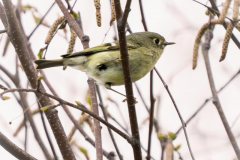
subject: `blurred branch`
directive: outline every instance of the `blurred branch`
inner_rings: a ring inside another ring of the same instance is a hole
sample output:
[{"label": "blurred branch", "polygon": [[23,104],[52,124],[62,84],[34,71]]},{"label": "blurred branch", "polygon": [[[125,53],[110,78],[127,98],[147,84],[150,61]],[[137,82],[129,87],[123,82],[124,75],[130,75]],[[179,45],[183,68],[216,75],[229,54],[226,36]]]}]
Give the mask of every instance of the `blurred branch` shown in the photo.
[{"label": "blurred branch", "polygon": [[[104,116],[104,118],[108,123],[108,118],[105,110],[102,98],[99,86],[97,85],[96,84],[96,88],[100,103],[99,104],[100,107]],[[113,134],[110,128],[107,128],[112,141],[116,151],[120,160],[123,160],[123,158],[120,152],[116,142]]]},{"label": "blurred branch", "polygon": [[69,13],[67,9],[65,7],[61,0],[55,0],[62,12],[67,20],[70,27],[74,30],[81,41],[84,49],[89,48],[89,44],[88,44],[90,39],[89,38],[88,36],[84,35],[83,31],[80,29],[77,23],[74,19]]},{"label": "blurred branch", "polygon": [[58,158],[54,147],[48,131],[45,120],[43,114],[44,113],[40,110],[41,108],[40,104],[38,102],[38,105],[39,111],[43,126],[44,130],[45,133],[49,144],[53,154],[55,160],[58,160]]},{"label": "blurred branch", "polygon": [[172,143],[172,139],[168,138],[167,142],[166,143],[166,150],[165,148],[166,154],[166,160],[173,160],[173,155],[174,147]]},{"label": "blurred branch", "polygon": [[[37,82],[37,74],[30,57],[29,54],[26,44],[24,40],[24,37],[17,19],[11,2],[10,0],[3,0],[3,3],[5,8],[7,23],[6,22],[5,27],[7,26],[8,35],[13,45],[21,63],[24,71],[32,87],[32,88],[36,88]],[[67,160],[74,160],[75,158],[71,148],[67,140],[67,138],[64,132],[64,130],[58,117],[57,112],[54,108],[49,110],[45,112],[47,118],[49,122],[62,154],[63,158]],[[42,97],[41,94],[36,93],[36,95],[42,107],[45,106],[51,105],[51,100],[47,97]],[[40,85],[40,90],[44,92],[45,92],[44,86]],[[45,154],[47,158],[48,159],[52,159],[50,155]],[[1,15],[1,19],[4,19]],[[46,149],[46,153],[48,153],[47,151]]]},{"label": "blurred branch", "polygon": [[[74,117],[69,110],[65,104],[61,104],[65,112],[78,130],[83,136],[85,139],[87,141],[93,146],[95,147],[95,143],[94,140],[91,139],[89,135],[85,132],[75,119]],[[45,75],[45,74],[41,69],[40,72],[43,77],[43,79],[45,83],[55,97],[59,97],[58,95],[50,84],[48,80]],[[103,153],[105,157],[111,157],[111,152],[109,153],[104,150],[103,149]],[[29,48],[29,53],[30,51],[32,55],[34,54],[33,53],[30,47]],[[32,57],[35,61],[37,59],[34,56]]]},{"label": "blurred branch", "polygon": [[173,97],[169,89],[167,84],[165,82],[156,68],[154,66],[154,69],[158,75],[163,84],[169,95],[175,108],[177,112],[179,117],[182,124],[182,125],[186,139],[188,145],[189,151],[193,160],[195,160],[194,155],[193,155],[191,147],[189,141],[186,129],[186,125],[181,115],[179,110]]},{"label": "blurred branch", "polygon": [[0,34],[8,32],[5,30],[0,30]]},{"label": "blurred branch", "polygon": [[113,120],[121,129],[122,127],[122,131],[123,130],[128,134],[126,135],[130,135],[127,129],[122,126],[109,112],[108,114],[109,118]]},{"label": "blurred branch", "polygon": [[144,28],[145,31],[149,31],[148,30],[146,23],[143,9],[142,0],[139,0],[140,9],[142,20],[142,21]]},{"label": "blurred branch", "polygon": [[[97,160],[101,160],[103,159],[102,154],[103,150],[102,152],[102,146],[101,129],[100,122],[98,120],[94,118],[93,120],[94,122],[94,130],[95,140],[96,156]],[[92,111],[95,115],[99,116],[98,105],[96,92],[96,88],[95,83],[93,79],[89,78],[88,80],[89,88],[90,97],[91,101]]]},{"label": "blurred branch", "polygon": [[[211,4],[213,9],[217,11],[216,13],[219,18],[220,14],[215,2],[213,1],[215,0],[209,0],[209,1]],[[240,43],[233,33],[231,34],[231,38],[239,49],[240,49]],[[225,29],[226,31],[227,27],[227,25],[224,21],[223,26]]]},{"label": "blurred branch", "polygon": [[27,38],[27,40],[30,40],[31,37],[37,29],[42,23],[45,18],[50,11],[52,9],[56,2],[54,2],[50,7],[43,17],[41,19],[37,25],[29,35]]},{"label": "blurred branch", "polygon": [[[24,125],[24,119],[19,125],[15,132],[13,134],[14,137],[17,136],[20,131]],[[39,112],[39,109],[32,111],[32,115],[34,115]]]},{"label": "blurred branch", "polygon": [[139,88],[136,82],[134,84],[140,97],[140,98],[142,101],[147,111],[150,112],[148,107],[145,101]]},{"label": "blurred branch", "polygon": [[[190,123],[190,122],[201,110],[213,97],[209,97],[211,98],[207,98],[205,101],[194,113],[186,122],[186,124]],[[217,93],[219,93],[233,81],[240,73],[240,69],[236,72],[238,73],[236,73],[231,77],[229,81],[220,88]],[[177,135],[181,130],[182,129],[182,125],[175,134]]]},{"label": "blurred branch", "polygon": [[[26,98],[26,94],[22,93],[19,93],[21,101],[20,102],[21,107],[22,105],[23,110],[26,110],[25,114],[27,117],[28,121],[29,121],[34,134],[36,140],[40,146],[46,157],[50,156],[40,136],[32,116],[31,110],[27,109],[29,105]],[[14,84],[17,88],[21,88],[21,86],[19,80],[18,74],[13,75],[6,69],[1,65],[0,66],[0,70],[2,70]],[[16,73],[18,72],[16,69]]]},{"label": "blurred branch", "polygon": [[18,159],[25,160],[37,160],[37,159],[33,157],[29,154],[20,148],[12,142],[4,135],[0,132],[0,145],[15,157]]},{"label": "blurred branch", "polygon": [[240,159],[240,153],[238,145],[234,136],[230,128],[224,113],[218,97],[214,82],[212,73],[209,59],[208,54],[210,47],[210,43],[213,37],[213,27],[205,32],[205,41],[206,42],[202,43],[202,51],[204,58],[206,68],[209,82],[213,97],[213,103],[215,106],[218,112],[223,124],[228,136],[233,147],[237,157]]},{"label": "blurred branch", "polygon": [[[70,27],[73,29],[80,39],[83,45],[83,47],[84,49],[89,48],[89,37],[85,35],[84,34],[77,23],[74,19],[69,13],[67,9],[65,7],[61,0],[56,0],[56,2],[67,20]],[[95,141],[95,145],[96,149],[97,159],[102,159],[102,148],[101,139],[101,135],[100,122],[95,119],[94,118]],[[94,114],[98,116],[98,106],[96,94],[94,80],[90,78],[89,79],[89,87],[91,91],[90,92],[91,102]],[[71,9],[69,2],[68,4],[68,9]]]},{"label": "blurred branch", "polygon": [[[82,111],[88,114],[94,118],[98,120],[114,131],[129,142],[130,143],[132,144],[134,141],[127,135],[109,123],[105,121],[105,120],[98,116],[93,113],[87,109],[84,105],[80,104],[79,105],[75,105],[60,98],[47,93],[40,90],[34,89],[29,89],[18,88],[14,89],[11,89],[3,91],[5,92],[0,93],[0,97],[5,94],[11,92],[30,92],[37,93],[44,96],[45,97],[51,98],[57,101],[61,104],[64,104],[72,107]],[[48,111],[47,109],[46,113]]]},{"label": "blurred branch", "polygon": [[135,160],[140,160],[142,159],[141,146],[139,132],[137,119],[135,105],[135,100],[132,87],[132,83],[131,76],[129,68],[129,62],[128,55],[126,38],[125,31],[126,24],[128,16],[128,15],[130,11],[131,0],[127,0],[124,12],[122,15],[121,11],[121,7],[120,0],[114,0],[116,16],[117,20],[118,29],[118,33],[120,41],[119,40],[121,59],[123,72],[125,87],[127,99],[128,108],[130,124],[131,125],[132,137],[135,142],[132,146]]}]

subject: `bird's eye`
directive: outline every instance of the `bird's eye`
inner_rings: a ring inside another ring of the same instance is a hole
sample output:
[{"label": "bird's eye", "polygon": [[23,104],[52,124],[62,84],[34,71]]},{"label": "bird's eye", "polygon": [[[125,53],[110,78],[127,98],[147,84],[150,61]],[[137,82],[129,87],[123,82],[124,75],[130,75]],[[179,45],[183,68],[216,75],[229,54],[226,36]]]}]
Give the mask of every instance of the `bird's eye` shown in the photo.
[{"label": "bird's eye", "polygon": [[160,41],[158,40],[160,39],[156,39],[154,40],[155,44],[157,44],[158,45]]}]

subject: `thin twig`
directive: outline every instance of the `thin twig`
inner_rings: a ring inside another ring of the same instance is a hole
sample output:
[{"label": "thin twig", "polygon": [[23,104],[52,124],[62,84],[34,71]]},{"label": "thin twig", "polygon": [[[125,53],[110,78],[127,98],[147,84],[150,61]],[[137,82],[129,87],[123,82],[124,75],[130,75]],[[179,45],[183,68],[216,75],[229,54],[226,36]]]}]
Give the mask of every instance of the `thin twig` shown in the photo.
[{"label": "thin twig", "polygon": [[[96,88],[100,103],[99,105],[101,109],[104,116],[104,118],[108,123],[108,120],[106,112],[104,108],[104,106],[100,90],[99,86],[97,84]],[[120,152],[116,142],[113,134],[110,128],[107,128],[112,141],[116,151],[120,160],[123,160],[123,158]]]},{"label": "thin twig", "polygon": [[[0,2],[0,15],[0,16],[3,23],[7,18],[7,23],[5,24],[4,25],[8,32],[8,35],[13,45],[21,63],[24,71],[30,83],[33,88],[36,88],[37,76],[36,69],[35,71],[34,66],[29,55],[29,53],[26,44],[27,43],[24,38],[23,33],[21,29],[15,14],[12,3],[10,0],[3,0],[3,2],[5,9],[6,14],[4,18],[2,12],[5,12],[1,8],[3,8]],[[63,157],[63,159],[75,160],[75,157],[73,153],[64,131],[63,127],[60,121],[56,110],[55,109],[51,109],[46,112],[45,113],[47,118],[50,123],[51,128],[57,141],[59,147]],[[39,94],[36,94],[41,104],[41,106],[46,106],[51,105],[50,99],[47,97],[43,97]],[[41,85],[40,90],[44,92],[45,92],[45,88]],[[48,154],[46,159],[52,159],[50,155]],[[49,153],[48,152],[46,148],[46,153]]]},{"label": "thin twig", "polygon": [[[240,49],[240,43],[233,33],[232,32],[231,38],[239,49]],[[219,12],[218,8],[217,7],[215,2],[213,1],[215,0],[209,0],[209,1],[211,4],[213,9]],[[225,23],[223,23],[223,27],[224,27],[226,31],[227,28],[227,24]],[[216,13],[219,18],[220,14],[216,12]]]},{"label": "thin twig", "polygon": [[158,75],[163,84],[169,95],[176,110],[180,119],[180,121],[181,121],[185,136],[189,150],[191,156],[193,160],[195,160],[194,155],[193,155],[191,147],[189,141],[186,129],[186,125],[181,115],[179,110],[173,97],[169,89],[167,84],[165,82],[156,68],[154,68],[154,69]]},{"label": "thin twig", "polygon": [[80,29],[77,23],[74,19],[69,13],[67,9],[65,7],[61,0],[55,0],[65,17],[68,22],[69,26],[73,29],[81,41],[84,49],[89,48],[89,40],[90,40],[88,36],[84,35],[83,31]]},{"label": "thin twig", "polygon": [[39,26],[40,26],[47,15],[53,7],[54,6],[56,2],[54,2],[50,7],[43,17],[41,19],[37,25],[29,35],[27,38],[27,40],[31,40],[30,39]]},{"label": "thin twig", "polygon": [[[89,135],[85,132],[75,119],[74,117],[69,110],[65,104],[62,104],[62,106],[64,110],[68,116],[74,124],[75,126],[79,131],[91,145],[95,147],[95,144],[94,140],[91,139]],[[41,75],[43,75],[43,79],[46,84],[50,90],[53,94],[54,96],[59,97],[55,91],[50,84],[45,75],[43,71],[40,70]],[[87,36],[82,35],[82,42],[86,43],[85,44],[84,47],[88,47],[88,44],[89,38],[88,41],[85,40],[87,40],[86,38]],[[112,156],[111,152],[109,152],[109,153],[104,150],[103,151],[103,155],[106,157],[111,158]],[[65,11],[64,12],[68,18],[70,14],[65,10],[67,9],[63,6],[61,6],[61,9]],[[57,1],[58,3],[58,5],[62,5],[62,3],[61,1]],[[68,23],[71,23],[75,21],[71,21],[71,18],[70,17],[70,22],[68,20]],[[80,32],[77,33],[84,33],[80,31]],[[77,28],[77,32],[78,30],[80,28]],[[35,60],[35,57],[34,58]]]},{"label": "thin twig", "polygon": [[229,125],[224,113],[220,102],[218,96],[215,86],[213,77],[212,73],[209,59],[208,54],[210,47],[210,43],[213,36],[213,29],[210,29],[205,32],[205,41],[202,45],[202,51],[204,58],[206,68],[209,82],[211,90],[213,97],[213,103],[215,106],[218,112],[223,124],[228,136],[233,148],[234,148],[235,153],[239,160],[240,158],[240,153],[238,145],[234,136]]},{"label": "thin twig", "polygon": [[59,103],[67,105],[79,110],[80,110],[88,114],[94,118],[98,120],[114,131],[129,142],[131,144],[135,141],[133,140],[127,135],[112,125],[90,111],[82,104],[78,105],[75,105],[60,98],[52,95],[45,92],[42,92],[35,89],[31,89],[15,88],[16,89],[12,89],[6,90],[0,94],[0,97],[5,94],[11,92],[32,92],[37,93],[46,97],[51,98],[59,102]]},{"label": "thin twig", "polygon": [[[190,122],[201,110],[213,97],[208,97],[210,98],[207,98],[201,106],[195,111],[191,117],[189,117],[189,118],[186,122],[186,124],[190,123]],[[231,77],[229,81],[220,88],[217,93],[219,93],[233,81],[240,73],[240,68],[237,73],[236,73]],[[175,134],[178,135],[182,128],[182,125],[177,131]]]},{"label": "thin twig", "polygon": [[53,154],[55,160],[58,160],[58,158],[54,147],[48,131],[45,120],[43,114],[44,113],[40,110],[41,108],[40,104],[38,102],[38,106],[40,113],[39,111],[41,118],[44,130],[45,133],[49,144]]},{"label": "thin twig", "polygon": [[151,140],[152,132],[154,117],[154,108],[155,100],[153,96],[153,70],[151,70],[150,75],[150,100],[151,104],[150,109],[150,113],[149,120],[150,118],[149,127],[148,143],[148,146],[147,155],[146,159],[149,160],[150,160],[151,152],[150,153],[151,149]]},{"label": "thin twig", "polygon": [[140,98],[142,101],[146,110],[148,111],[146,112],[150,112],[148,107],[145,101],[139,88],[136,82],[134,84],[140,97]]},{"label": "thin twig", "polygon": [[[73,123],[77,130],[80,132],[87,142],[88,142],[94,147],[95,147],[95,143],[94,140],[91,139],[89,135],[85,132],[71,113],[67,106],[65,104],[61,104],[65,112]],[[59,97],[55,90],[53,88],[50,84],[43,71],[40,71],[43,77],[43,80],[49,89],[55,97]],[[103,151],[103,155],[109,159],[111,159],[113,155],[113,157],[115,156],[110,153],[112,152],[108,152],[104,150]]]},{"label": "thin twig", "polygon": [[144,27],[144,30],[147,31],[148,31],[148,29],[146,23],[143,9],[142,0],[139,0],[140,10],[142,19],[142,23]]},{"label": "thin twig", "polygon": [[[36,140],[40,146],[45,155],[47,155],[49,154],[46,149],[46,147],[43,142],[40,135],[35,123],[33,119],[31,111],[26,108],[29,106],[29,105],[26,98],[26,94],[22,93],[19,93],[20,99],[21,101],[19,102],[22,107],[23,111],[27,110],[26,111],[24,115],[24,117],[27,116],[27,118],[30,124],[34,134]],[[0,70],[5,73],[8,77],[13,83],[17,88],[21,88],[20,82],[19,80],[17,68],[16,67],[16,71],[15,75],[11,74],[6,68],[0,65]],[[25,127],[25,131],[27,132],[27,130]],[[26,122],[25,125],[26,127]],[[25,147],[26,149],[26,144]],[[26,138],[26,135],[25,136]]]}]

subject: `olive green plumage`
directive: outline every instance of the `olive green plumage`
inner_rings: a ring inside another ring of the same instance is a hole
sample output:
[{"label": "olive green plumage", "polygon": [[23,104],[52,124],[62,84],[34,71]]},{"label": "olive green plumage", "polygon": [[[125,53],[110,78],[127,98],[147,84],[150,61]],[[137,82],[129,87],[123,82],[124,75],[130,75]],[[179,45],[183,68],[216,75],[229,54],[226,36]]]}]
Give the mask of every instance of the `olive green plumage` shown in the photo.
[{"label": "olive green plumage", "polygon": [[[63,55],[63,59],[53,60],[40,60],[34,61],[38,65],[36,69],[41,69],[60,66],[69,66],[87,73],[89,77],[95,79],[98,84],[107,85],[123,85],[124,83],[119,47],[119,41],[113,41],[115,42],[103,44],[98,46],[86,49],[82,51],[71,54]],[[160,57],[166,45],[170,45],[175,43],[170,43],[165,41],[164,37],[156,33],[150,32],[141,32],[137,33],[134,33],[126,37],[127,41],[127,45],[129,57],[129,61],[130,69],[132,80],[134,82],[140,79],[146,75],[154,66]]]}]

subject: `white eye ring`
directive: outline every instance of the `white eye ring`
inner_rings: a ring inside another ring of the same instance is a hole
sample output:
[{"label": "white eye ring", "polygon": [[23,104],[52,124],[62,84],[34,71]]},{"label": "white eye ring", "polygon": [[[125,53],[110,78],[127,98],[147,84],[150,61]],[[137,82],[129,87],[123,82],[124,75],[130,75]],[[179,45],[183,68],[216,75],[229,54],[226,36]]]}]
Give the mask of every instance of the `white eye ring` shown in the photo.
[{"label": "white eye ring", "polygon": [[160,41],[158,38],[155,38],[154,41],[155,44],[159,45]]}]

